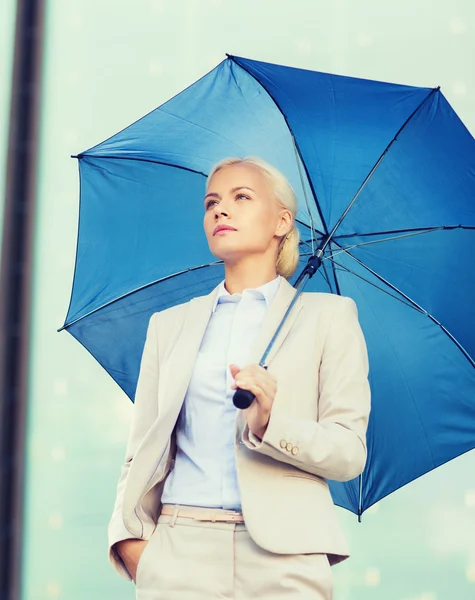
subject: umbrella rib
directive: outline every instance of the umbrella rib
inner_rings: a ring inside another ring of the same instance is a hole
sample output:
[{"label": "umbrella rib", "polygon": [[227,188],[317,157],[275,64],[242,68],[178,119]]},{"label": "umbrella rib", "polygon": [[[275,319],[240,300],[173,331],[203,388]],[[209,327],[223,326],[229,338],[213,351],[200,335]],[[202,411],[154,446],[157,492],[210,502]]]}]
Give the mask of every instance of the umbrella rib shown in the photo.
[{"label": "umbrella rib", "polygon": [[322,277],[323,276],[331,292],[333,293],[332,286],[330,282],[328,273],[327,272],[327,268],[325,264],[326,263],[322,263],[323,273]]},{"label": "umbrella rib", "polygon": [[[307,248],[311,250],[311,254],[315,253],[311,244],[311,239],[310,241],[300,238],[299,245],[303,245],[307,247]],[[303,256],[303,254],[300,255]]]},{"label": "umbrella rib", "polygon": [[[309,224],[299,219],[295,219],[296,223],[298,223],[303,226],[311,230],[312,228]],[[321,236],[325,235],[318,229],[314,228],[314,232],[315,231]]]},{"label": "umbrella rib", "polygon": [[330,257],[326,257],[322,260],[329,260],[336,265],[347,272],[352,274],[363,281],[367,283],[396,300],[402,303],[408,307],[421,313],[426,314],[424,310],[420,310],[415,306],[392,294],[387,290],[384,289],[362,276],[353,271],[349,268]]},{"label": "umbrella rib", "polygon": [[405,234],[406,235],[388,237],[376,240],[364,242],[347,246],[336,252],[332,252],[331,255],[333,257],[339,254],[344,251],[351,249],[369,245],[377,244],[388,241],[393,240],[420,235],[440,230],[445,228],[442,226],[440,227],[436,227],[432,229]]},{"label": "umbrella rib", "polygon": [[[401,290],[392,284],[349,252],[342,248],[343,251],[360,265],[371,273],[377,278],[391,288],[400,294],[410,302],[413,307],[417,309],[428,317],[441,328],[448,337],[452,340],[474,368],[475,368],[475,361],[468,352],[461,344],[437,319]],[[338,244],[334,239],[334,243]]]},{"label": "umbrella rib", "polygon": [[363,473],[361,473],[358,478],[359,488],[358,509],[358,521],[361,522],[361,520],[363,512]]},{"label": "umbrella rib", "polygon": [[315,251],[316,232],[311,211],[306,191],[306,187],[303,178],[301,167],[301,161],[300,161],[295,138],[292,133],[292,138],[299,174],[303,192],[306,205],[310,222],[311,235],[312,255]]},{"label": "umbrella rib", "polygon": [[[458,225],[452,225],[436,226],[413,228],[399,229],[378,231],[374,231],[362,233],[355,232],[353,233],[335,236],[340,240],[344,238],[351,237],[367,237],[376,235],[411,232],[424,231],[436,229],[457,229],[457,228],[469,230],[475,230],[475,226],[465,226],[460,224]],[[309,226],[304,223],[301,224],[308,227]]]},{"label": "umbrella rib", "polygon": [[71,155],[71,158],[76,158],[79,160],[84,159],[90,159],[99,160],[103,159],[110,160],[126,160],[133,161],[146,162],[154,164],[159,164],[170,167],[180,169],[207,177],[208,175],[200,171],[184,166],[174,164],[163,161],[144,158],[142,157],[121,156],[107,155],[90,155],[83,153],[76,155]]},{"label": "umbrella rib", "polygon": [[384,158],[395,141],[406,126],[412,119],[419,110],[428,100],[434,93],[440,90],[440,87],[431,89],[429,93],[420,103],[409,116],[396,133],[393,138],[386,147],[375,164],[366,177],[360,187],[351,201],[334,226],[323,246],[322,250],[323,252],[339,226],[346,216],[353,205]]},{"label": "umbrella rib", "polygon": [[223,261],[218,261],[209,263],[195,267],[191,267],[156,280],[139,287],[131,291],[125,293],[118,297],[111,300],[81,316],[67,324],[65,323],[61,328],[57,329],[57,333],[68,328],[74,324],[98,311],[111,305],[135,293],[143,290],[156,284],[190,272],[209,267],[219,266],[223,264]]}]

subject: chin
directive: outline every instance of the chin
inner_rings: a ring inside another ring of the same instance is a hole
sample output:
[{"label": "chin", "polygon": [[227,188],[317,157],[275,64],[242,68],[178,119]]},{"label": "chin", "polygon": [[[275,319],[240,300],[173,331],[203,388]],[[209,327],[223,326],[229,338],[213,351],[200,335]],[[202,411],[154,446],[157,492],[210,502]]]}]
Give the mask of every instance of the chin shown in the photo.
[{"label": "chin", "polygon": [[208,246],[213,254],[221,259],[228,256],[232,255],[236,252],[239,252],[239,249],[235,247],[230,243],[220,239],[219,240],[215,240]]}]

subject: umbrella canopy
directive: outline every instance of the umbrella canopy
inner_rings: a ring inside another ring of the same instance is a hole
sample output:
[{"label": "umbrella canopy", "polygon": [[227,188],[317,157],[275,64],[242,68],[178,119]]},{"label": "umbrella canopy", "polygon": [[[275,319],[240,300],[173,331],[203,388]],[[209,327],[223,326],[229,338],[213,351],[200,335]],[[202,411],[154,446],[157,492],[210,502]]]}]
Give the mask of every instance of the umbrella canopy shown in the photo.
[{"label": "umbrella canopy", "polygon": [[293,185],[299,201],[298,223],[301,236],[301,267],[322,242],[327,240],[322,265],[305,290],[350,296],[356,303],[369,354],[372,407],[368,430],[368,461],[362,477],[349,482],[329,482],[335,503],[359,514],[385,496],[423,474],[475,447],[475,141],[439,90],[344,77],[229,56],[212,71],[178,95],[104,142],[78,155],[81,181],[78,245],[70,305],[63,327],[87,348],[132,400],[134,395],[148,320],[152,313],[210,292],[224,277],[223,265],[210,253],[202,227],[205,180],[212,166],[223,157],[253,155],[262,157],[282,171]]}]

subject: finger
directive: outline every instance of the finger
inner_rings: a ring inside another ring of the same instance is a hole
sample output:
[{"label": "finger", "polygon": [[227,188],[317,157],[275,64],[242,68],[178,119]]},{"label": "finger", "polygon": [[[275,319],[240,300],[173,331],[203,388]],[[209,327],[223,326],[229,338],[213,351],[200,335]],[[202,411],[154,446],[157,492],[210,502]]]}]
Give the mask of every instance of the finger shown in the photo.
[{"label": "finger", "polygon": [[241,370],[239,366],[235,364],[230,364],[229,366],[230,372],[233,378],[237,377],[236,376]]},{"label": "finger", "polygon": [[258,374],[266,376],[269,375],[272,379],[274,376],[273,374],[268,372],[268,370],[264,367],[257,363],[252,363],[243,367],[242,371],[246,373],[254,374]]},{"label": "finger", "polygon": [[255,372],[255,376],[257,380],[267,385],[273,385],[277,386],[277,379],[275,375],[269,372],[263,367],[259,366]]},{"label": "finger", "polygon": [[240,390],[241,389],[246,390],[250,392],[255,396],[256,400],[261,407],[265,401],[264,396],[264,392],[261,387],[259,387],[256,383],[248,381],[244,381],[238,386]]},{"label": "finger", "polygon": [[277,382],[277,377],[273,374],[268,372],[265,368],[258,365],[248,365],[239,371],[238,375],[244,379],[257,379],[261,381],[272,381]]},{"label": "finger", "polygon": [[270,378],[266,377],[261,374],[251,374],[247,375],[241,373],[236,377],[233,389],[240,386],[241,388],[245,381],[248,384],[255,384],[259,386],[269,397],[274,398],[277,390],[277,382],[274,377]]},{"label": "finger", "polygon": [[248,380],[240,383],[238,387],[249,391],[254,395],[258,404],[260,410],[264,411],[265,413],[269,412],[272,406],[273,402],[273,397],[269,395],[265,389],[257,382]]},{"label": "finger", "polygon": [[[264,393],[271,397],[274,397],[277,387],[276,382],[273,380],[259,374],[252,376],[243,378],[243,380],[248,382],[248,383],[257,385],[262,389]],[[239,380],[235,381],[239,384]]]}]

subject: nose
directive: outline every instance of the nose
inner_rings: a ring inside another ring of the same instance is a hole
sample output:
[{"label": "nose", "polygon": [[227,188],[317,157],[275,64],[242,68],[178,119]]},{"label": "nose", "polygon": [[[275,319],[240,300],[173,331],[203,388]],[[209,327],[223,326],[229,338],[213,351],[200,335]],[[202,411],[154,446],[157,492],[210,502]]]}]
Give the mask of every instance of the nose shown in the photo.
[{"label": "nose", "polygon": [[215,209],[214,210],[216,219],[217,217],[218,219],[220,215],[228,216],[228,212],[221,206],[219,205],[215,205]]}]

